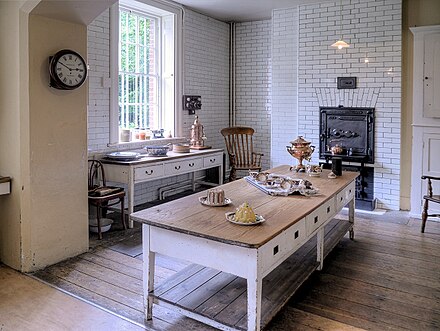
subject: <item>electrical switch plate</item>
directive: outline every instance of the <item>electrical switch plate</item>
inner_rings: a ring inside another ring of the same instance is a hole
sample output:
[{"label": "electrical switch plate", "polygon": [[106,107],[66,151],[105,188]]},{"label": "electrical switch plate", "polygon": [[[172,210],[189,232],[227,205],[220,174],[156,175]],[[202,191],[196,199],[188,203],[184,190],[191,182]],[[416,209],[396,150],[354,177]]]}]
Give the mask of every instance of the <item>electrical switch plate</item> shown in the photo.
[{"label": "electrical switch plate", "polygon": [[202,103],[201,102],[201,96],[185,95],[183,97],[183,108],[188,111],[190,115],[194,115],[196,110],[201,110]]}]

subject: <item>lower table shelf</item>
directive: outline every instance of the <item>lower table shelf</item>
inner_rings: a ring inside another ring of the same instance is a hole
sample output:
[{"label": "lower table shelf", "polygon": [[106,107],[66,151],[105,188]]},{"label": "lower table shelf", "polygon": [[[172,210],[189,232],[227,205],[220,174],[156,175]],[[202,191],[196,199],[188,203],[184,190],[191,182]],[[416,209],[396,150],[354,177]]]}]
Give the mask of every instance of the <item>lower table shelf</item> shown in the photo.
[{"label": "lower table shelf", "polygon": [[[159,285],[151,295],[155,303],[178,311],[185,315],[202,321],[206,318],[238,330],[247,330],[247,302],[246,279],[213,269],[193,264],[168,279]],[[273,317],[285,304],[306,279],[316,270],[319,264],[316,260],[316,235],[279,266],[263,279],[262,310],[262,327],[268,324]],[[345,220],[338,220],[334,219],[325,226],[325,234],[324,255],[327,256],[340,240],[351,228],[352,224]]]}]

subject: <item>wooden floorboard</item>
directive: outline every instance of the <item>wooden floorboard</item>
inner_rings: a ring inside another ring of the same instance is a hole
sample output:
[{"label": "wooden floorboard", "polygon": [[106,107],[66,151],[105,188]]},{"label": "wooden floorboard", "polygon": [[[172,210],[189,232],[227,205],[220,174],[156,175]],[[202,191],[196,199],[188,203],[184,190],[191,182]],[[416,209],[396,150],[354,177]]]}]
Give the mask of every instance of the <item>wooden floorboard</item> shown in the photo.
[{"label": "wooden floorboard", "polygon": [[[296,295],[287,302],[265,329],[273,331],[294,330],[440,330],[440,222],[427,222],[425,235],[420,233],[420,220],[411,219],[403,212],[388,212],[383,215],[356,213],[355,240],[351,241],[346,237],[339,242],[324,262],[324,270],[313,274],[310,280],[303,284]],[[35,276],[138,323],[145,323],[148,330],[214,330],[212,328],[155,304],[153,311],[153,320],[145,322],[143,309],[141,235],[140,230],[124,240],[94,247],[90,252],[38,272]],[[202,271],[206,268],[158,255],[156,259],[155,283],[159,285],[155,291],[168,294],[178,303],[206,316],[223,315],[243,327],[246,321],[241,305],[245,302],[246,294],[243,290],[244,280],[224,273]],[[198,273],[207,278],[207,282],[193,287],[190,295],[183,294],[182,290],[175,286],[182,280],[177,278],[174,286],[168,282],[169,277],[177,277],[184,269],[190,274]],[[269,274],[264,281],[265,306],[271,304],[271,298],[283,282],[296,286],[288,277]],[[308,256],[312,261],[316,255],[313,242],[296,253],[298,258]],[[294,277],[299,268],[291,264],[290,275]],[[203,296],[209,298],[200,304],[199,299]],[[211,295],[214,291],[218,297],[214,300]],[[343,213],[337,217],[346,218]]]}]

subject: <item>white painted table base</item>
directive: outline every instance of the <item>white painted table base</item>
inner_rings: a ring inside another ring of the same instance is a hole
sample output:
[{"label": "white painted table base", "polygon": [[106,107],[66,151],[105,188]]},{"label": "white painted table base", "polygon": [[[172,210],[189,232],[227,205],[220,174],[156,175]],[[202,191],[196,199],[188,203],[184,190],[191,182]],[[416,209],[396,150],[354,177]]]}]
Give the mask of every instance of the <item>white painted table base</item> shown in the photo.
[{"label": "white painted table base", "polygon": [[[192,187],[194,192],[196,183],[195,178],[195,172],[198,171],[218,167],[219,179],[219,185],[223,184],[223,150],[219,149],[206,149],[208,150],[193,151],[190,153],[177,153],[169,152],[167,157],[144,158],[144,159],[131,162],[122,162],[118,163],[114,161],[103,160],[106,176],[106,180],[112,182],[122,183],[127,185],[127,207],[129,216],[134,210],[134,204],[135,184],[141,183],[177,175],[191,173]],[[164,170],[167,165],[181,162],[183,165],[186,160],[192,161],[200,158],[203,162],[198,166],[193,164],[195,168],[189,168],[186,170],[181,170],[179,165],[176,165],[176,173],[168,174]],[[163,174],[159,176],[153,176],[149,179],[148,175],[153,175],[153,172],[147,167],[158,167],[162,167]],[[141,179],[135,178],[136,170],[147,168],[145,172],[146,176]],[[133,221],[129,219],[129,228],[133,228]],[[210,163],[210,158],[214,161]]]},{"label": "white painted table base", "polygon": [[[247,327],[248,331],[261,329],[261,318],[262,284],[263,278],[279,265],[311,238],[316,235],[317,239],[317,259],[319,263],[318,270],[322,270],[324,257],[324,227],[348,202],[349,210],[349,222],[354,225],[354,181],[345,187],[347,192],[333,196],[333,201],[336,207],[324,222],[311,233],[298,245],[291,248],[288,252],[284,252],[284,258],[274,263],[271,256],[267,255],[267,247],[272,248],[274,244],[283,239],[284,232],[259,248],[250,248],[224,243],[218,241],[195,236],[146,224],[143,224],[143,271],[144,299],[146,318],[152,319],[153,298],[150,294],[154,291],[155,254],[158,253],[219,270],[247,279],[247,306],[248,320]],[[231,327],[217,322],[199,314],[163,302],[159,299],[156,303],[178,311],[187,316],[222,330],[237,330]],[[354,236],[353,227],[350,227],[350,239]],[[341,199],[338,204],[337,198]]]}]

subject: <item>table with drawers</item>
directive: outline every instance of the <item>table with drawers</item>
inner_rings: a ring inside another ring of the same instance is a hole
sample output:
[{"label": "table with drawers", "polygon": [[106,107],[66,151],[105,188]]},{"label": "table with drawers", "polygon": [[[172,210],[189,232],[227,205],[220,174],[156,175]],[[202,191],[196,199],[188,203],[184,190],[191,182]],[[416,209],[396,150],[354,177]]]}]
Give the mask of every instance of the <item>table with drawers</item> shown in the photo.
[{"label": "table with drawers", "polygon": [[[197,171],[218,167],[219,177],[219,185],[223,183],[223,149],[206,149],[204,150],[193,150],[189,153],[184,153],[168,152],[166,157],[145,157],[132,161],[122,161],[106,159],[101,160],[104,165],[105,170],[106,180],[112,182],[127,184],[128,214],[132,213],[134,209],[134,188],[135,184],[188,173],[192,174],[192,179],[193,191],[196,185],[195,174]],[[133,224],[130,219],[129,226],[130,228]]]},{"label": "table with drawers", "polygon": [[[243,179],[219,186],[225,191],[225,197],[232,200],[232,204],[222,207],[211,207],[200,204],[198,198],[207,194],[202,192],[131,214],[130,218],[143,224],[143,245],[144,273],[143,277],[146,318],[152,319],[153,303],[162,305],[222,330],[260,330],[283,306],[307,277],[316,269],[322,270],[324,258],[348,231],[353,239],[355,180],[358,173],[344,172],[342,176],[332,179],[327,178],[329,171],[325,169],[320,177],[309,177],[305,174],[292,172],[289,166],[280,166],[268,171],[278,174],[310,180],[319,191],[319,195],[309,196],[292,195],[288,196],[273,196],[265,193]],[[154,284],[155,254],[161,254],[195,263],[160,284]],[[230,223],[225,218],[225,213],[232,211],[247,201],[255,212],[266,219],[259,225],[246,226]],[[332,219],[347,204],[349,208],[348,219]]]}]

